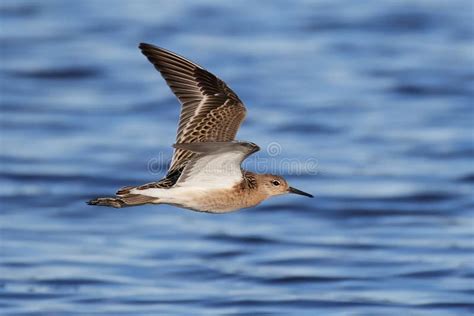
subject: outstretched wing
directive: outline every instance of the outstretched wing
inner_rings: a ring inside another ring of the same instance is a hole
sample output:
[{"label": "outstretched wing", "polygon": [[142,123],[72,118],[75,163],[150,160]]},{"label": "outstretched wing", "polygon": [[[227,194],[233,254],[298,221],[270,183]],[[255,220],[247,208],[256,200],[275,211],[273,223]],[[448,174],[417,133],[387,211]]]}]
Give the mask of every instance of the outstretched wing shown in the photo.
[{"label": "outstretched wing", "polygon": [[228,188],[242,181],[243,175],[241,167],[241,163],[250,155],[256,152],[260,149],[257,145],[247,142],[232,142],[220,142],[198,143],[176,144],[173,147],[194,153],[193,158],[189,160],[175,186],[201,187],[212,188]]},{"label": "outstretched wing", "polygon": [[[176,143],[215,142],[226,142],[234,139],[240,125],[245,118],[246,108],[235,93],[221,80],[198,65],[176,54],[166,50],[149,44],[141,43],[139,47],[143,53],[161,74],[173,92],[181,102],[182,106],[176,139]],[[195,153],[176,147],[167,176],[175,175],[181,172]]]}]

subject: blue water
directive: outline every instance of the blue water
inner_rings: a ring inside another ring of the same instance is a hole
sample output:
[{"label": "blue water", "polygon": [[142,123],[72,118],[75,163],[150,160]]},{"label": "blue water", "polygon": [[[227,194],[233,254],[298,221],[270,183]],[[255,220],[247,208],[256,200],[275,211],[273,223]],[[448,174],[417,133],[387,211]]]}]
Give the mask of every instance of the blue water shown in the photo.
[{"label": "blue water", "polygon": [[[172,1],[3,1],[0,5],[1,65],[0,69],[1,115],[0,314],[7,315],[468,315],[474,313],[474,171],[473,106],[474,88],[473,5],[471,1]],[[263,150],[248,162],[248,167],[286,175],[292,185],[315,195],[315,200],[293,195],[274,198],[253,209],[222,215],[198,213],[167,206],[147,206],[123,209],[90,207],[84,201],[97,196],[112,194],[119,187],[159,180],[171,155],[179,107],[165,83],[136,47],[139,42],[150,42],[185,55],[224,79],[246,103],[249,115],[237,138],[258,143]]]}]

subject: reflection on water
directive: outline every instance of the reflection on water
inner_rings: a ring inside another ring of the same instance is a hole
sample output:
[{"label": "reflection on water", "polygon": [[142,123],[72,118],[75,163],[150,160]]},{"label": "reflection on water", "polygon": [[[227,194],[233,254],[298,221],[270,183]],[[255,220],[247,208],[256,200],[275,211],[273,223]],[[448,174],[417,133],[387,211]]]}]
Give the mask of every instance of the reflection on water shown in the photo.
[{"label": "reflection on water", "polygon": [[[204,1],[194,3],[143,1],[3,1],[0,5],[1,70],[1,126],[0,309],[7,315],[143,314],[180,315],[288,315],[402,315],[465,315],[473,312],[473,184],[473,51],[472,4],[468,1],[381,1],[303,1],[298,3],[279,0],[265,3]],[[274,162],[272,171],[287,175],[292,185],[316,195],[315,200],[290,195],[273,199],[256,208],[220,216],[183,211],[169,206],[148,206],[120,210],[89,207],[83,202],[94,196],[112,194],[118,187],[153,181],[161,176],[149,169],[149,162],[156,157],[170,157],[178,113],[177,101],[136,47],[142,41],[169,48],[198,62],[225,80],[245,102],[250,112],[238,138],[254,142],[265,148],[276,141],[280,148],[277,156],[264,150],[254,157]],[[302,162],[313,158],[318,174],[298,174],[278,163],[285,159]]]}]

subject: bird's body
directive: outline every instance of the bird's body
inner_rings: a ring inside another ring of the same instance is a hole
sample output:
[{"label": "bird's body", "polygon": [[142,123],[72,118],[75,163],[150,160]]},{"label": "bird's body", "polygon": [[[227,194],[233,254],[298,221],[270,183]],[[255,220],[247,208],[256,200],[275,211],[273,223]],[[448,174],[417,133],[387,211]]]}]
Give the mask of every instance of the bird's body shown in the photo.
[{"label": "bird's body", "polygon": [[[186,187],[173,187],[169,189],[152,188],[141,191],[136,190],[132,190],[131,194],[140,194],[156,198],[152,203],[158,204],[163,203],[177,206],[193,210],[216,213],[224,213],[243,208],[255,206],[262,202],[268,196],[252,188],[248,183],[249,180],[245,180],[231,187],[219,187],[211,188],[198,186]],[[254,175],[247,174],[250,177],[254,177]]]},{"label": "bird's body", "polygon": [[120,207],[148,204],[169,204],[197,211],[216,213],[224,213],[257,205],[271,196],[289,193],[295,193],[312,197],[311,195],[288,186],[287,182],[280,176],[265,174],[258,174],[242,170],[241,163],[250,155],[259,150],[258,146],[249,142],[240,142],[233,140],[246,114],[246,108],[236,94],[221,80],[201,67],[182,57],[161,48],[148,44],[140,44],[141,50],[160,72],[181,103],[182,107],[176,140],[175,149],[170,167],[165,177],[160,181],[134,187],[126,187],[119,190],[114,197],[98,198],[88,202],[93,205]]}]

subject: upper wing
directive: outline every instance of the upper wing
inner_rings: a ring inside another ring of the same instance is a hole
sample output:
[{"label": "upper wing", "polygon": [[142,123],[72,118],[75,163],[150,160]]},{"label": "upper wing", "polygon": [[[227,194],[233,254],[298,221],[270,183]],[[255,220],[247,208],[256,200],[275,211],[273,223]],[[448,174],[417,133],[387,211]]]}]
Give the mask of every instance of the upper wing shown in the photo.
[{"label": "upper wing", "polygon": [[[181,102],[182,106],[176,139],[176,143],[213,142],[224,142],[234,140],[239,127],[245,117],[246,109],[236,94],[221,80],[198,65],[176,54],[166,50],[149,44],[141,43],[139,47],[143,53],[161,74],[173,92]],[[190,151],[185,151],[178,147],[175,150],[169,170],[167,175],[177,174],[195,154]]]},{"label": "upper wing", "polygon": [[183,150],[192,152],[196,155],[188,162],[175,185],[178,186],[183,186],[213,188],[228,188],[242,181],[243,177],[241,166],[242,161],[247,157],[260,149],[257,145],[247,142],[210,142],[208,143],[199,143],[175,144],[174,147]]}]

